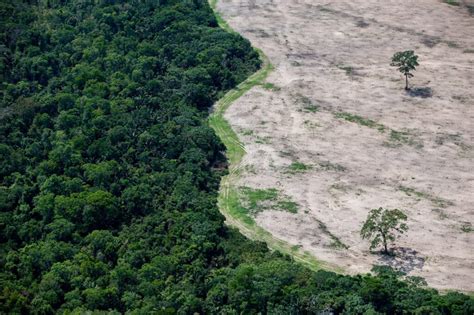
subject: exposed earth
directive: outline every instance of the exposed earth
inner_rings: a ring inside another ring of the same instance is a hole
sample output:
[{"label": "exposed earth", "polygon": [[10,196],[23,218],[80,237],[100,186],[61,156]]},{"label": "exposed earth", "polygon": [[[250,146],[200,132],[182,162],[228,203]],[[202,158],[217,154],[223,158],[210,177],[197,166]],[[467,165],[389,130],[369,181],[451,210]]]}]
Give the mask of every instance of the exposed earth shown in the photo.
[{"label": "exposed earth", "polygon": [[[265,85],[254,88],[239,99],[228,109],[225,116],[244,143],[247,153],[243,161],[246,170],[239,180],[238,186],[256,189],[274,189],[299,205],[296,213],[266,207],[255,214],[256,223],[276,237],[313,254],[316,258],[342,268],[349,273],[368,272],[374,264],[390,264],[410,274],[424,277],[431,287],[474,292],[474,15],[474,2],[456,6],[433,0],[401,1],[352,0],[319,1],[221,0],[217,7],[229,24],[266,54],[275,68]],[[375,253],[369,253],[369,243],[360,237],[360,229],[371,208],[398,208],[408,215],[409,231],[396,242],[394,259]],[[406,93],[402,75],[388,65],[394,52],[412,49],[419,55],[420,65],[410,82],[412,89]]]}]

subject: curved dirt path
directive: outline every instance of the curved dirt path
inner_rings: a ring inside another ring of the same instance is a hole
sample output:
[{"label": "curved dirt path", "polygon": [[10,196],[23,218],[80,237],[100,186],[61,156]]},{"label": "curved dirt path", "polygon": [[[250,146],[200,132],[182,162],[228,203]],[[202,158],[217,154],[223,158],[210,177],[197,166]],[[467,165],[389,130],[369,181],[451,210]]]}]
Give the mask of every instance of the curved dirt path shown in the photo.
[{"label": "curved dirt path", "polygon": [[[268,242],[271,247],[294,255],[314,268],[321,267],[320,260],[350,273],[368,272],[373,264],[389,264],[414,275],[424,276],[430,285],[441,289],[474,290],[474,89],[474,19],[463,6],[456,7],[434,0],[407,1],[347,0],[328,1],[225,0],[217,4],[217,8],[232,27],[264,51],[275,68],[263,84],[265,76],[252,79],[223,105],[217,107],[217,131],[234,140],[223,140],[230,149],[231,174],[223,180],[220,206],[229,223],[236,226],[247,236]],[[379,206],[402,209],[408,214],[410,231],[397,242],[397,258],[389,259],[368,252],[368,243],[359,238],[360,227],[369,210]],[[250,218],[240,206],[238,188],[242,186],[263,189],[275,188],[299,204],[297,213],[267,209]],[[388,65],[393,52],[413,48],[420,56],[421,65],[412,81],[414,94],[408,96],[403,90],[403,79]],[[219,127],[221,120],[231,124]],[[233,128],[243,143],[242,147]]]}]

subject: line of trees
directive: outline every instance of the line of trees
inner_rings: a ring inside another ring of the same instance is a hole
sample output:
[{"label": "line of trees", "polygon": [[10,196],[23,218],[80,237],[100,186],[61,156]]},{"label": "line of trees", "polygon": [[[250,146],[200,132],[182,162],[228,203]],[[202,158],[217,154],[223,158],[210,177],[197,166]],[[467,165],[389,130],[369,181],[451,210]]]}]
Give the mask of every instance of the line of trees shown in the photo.
[{"label": "line of trees", "polygon": [[285,314],[330,312],[337,313],[404,313],[473,314],[474,299],[459,293],[439,294],[435,290],[423,288],[415,281],[400,281],[401,274],[387,268],[378,268],[373,275],[350,277],[323,271],[312,272],[293,262],[290,258],[268,250],[265,244],[250,241],[224,225],[224,219],[216,207],[216,197],[224,160],[224,147],[206,123],[209,106],[224,93],[258,69],[261,63],[247,40],[219,29],[206,0],[125,1],[121,0],[75,1],[0,0],[0,77],[0,313],[24,314],[83,313],[87,311],[109,311],[113,313],[155,314],[253,314],[262,313]]}]

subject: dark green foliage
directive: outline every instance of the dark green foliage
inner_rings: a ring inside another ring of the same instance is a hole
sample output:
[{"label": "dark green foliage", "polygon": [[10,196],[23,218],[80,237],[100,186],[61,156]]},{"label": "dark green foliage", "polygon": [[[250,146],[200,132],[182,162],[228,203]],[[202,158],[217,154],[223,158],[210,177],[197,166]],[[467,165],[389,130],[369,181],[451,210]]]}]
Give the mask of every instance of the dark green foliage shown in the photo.
[{"label": "dark green foliage", "polygon": [[393,55],[391,64],[390,65],[397,68],[406,78],[406,83],[405,90],[409,90],[408,82],[408,78],[414,76],[411,72],[416,70],[416,68],[419,64],[418,63],[418,56],[411,50],[408,51],[398,52]]},{"label": "dark green foliage", "polygon": [[226,226],[215,204],[225,149],[206,123],[208,106],[227,90],[242,81],[259,67],[260,62],[247,40],[219,29],[206,0],[137,1],[0,0],[0,79],[0,313],[84,313],[95,310],[122,312],[133,311],[137,314],[247,313],[316,313],[324,310],[362,312],[409,312],[473,314],[472,298],[460,294],[438,295],[434,290],[425,290],[391,276],[346,277],[327,272],[311,272],[279,254],[269,252],[265,244],[252,242]]},{"label": "dark green foliage", "polygon": [[398,234],[402,234],[408,230],[408,226],[406,225],[407,217],[403,212],[397,209],[385,209],[381,207],[380,208],[372,209],[369,213],[367,218],[361,230],[361,234],[362,238],[371,239],[370,249],[372,250],[381,245],[383,246],[383,253],[389,254],[388,245],[396,240]]}]

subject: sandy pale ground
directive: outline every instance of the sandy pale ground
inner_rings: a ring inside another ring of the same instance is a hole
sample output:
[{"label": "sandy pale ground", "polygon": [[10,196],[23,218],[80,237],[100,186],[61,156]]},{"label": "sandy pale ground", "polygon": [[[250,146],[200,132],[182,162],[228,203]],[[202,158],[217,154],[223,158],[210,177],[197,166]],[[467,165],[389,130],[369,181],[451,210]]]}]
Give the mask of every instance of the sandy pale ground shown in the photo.
[{"label": "sandy pale ground", "polygon": [[[264,51],[276,68],[267,81],[275,85],[274,89],[256,87],[231,106],[225,115],[243,141],[248,152],[244,159],[247,171],[238,185],[256,188],[276,188],[299,204],[298,214],[268,209],[256,216],[257,223],[275,236],[312,253],[318,258],[342,267],[349,273],[368,272],[373,264],[387,263],[411,274],[424,277],[435,288],[474,291],[474,18],[465,6],[451,6],[436,0],[396,1],[356,0],[312,1],[222,0],[217,7],[230,25]],[[360,228],[370,208],[381,207],[402,209],[409,217],[409,232],[396,243],[397,258],[387,259],[368,251],[368,242],[359,237]],[[394,52],[413,48],[420,57],[420,65],[412,81],[413,95],[405,93],[403,77],[388,65]],[[298,173],[287,172],[289,165],[295,162],[304,163],[312,169]],[[334,247],[335,236],[348,248]]]}]

